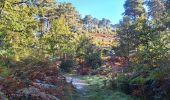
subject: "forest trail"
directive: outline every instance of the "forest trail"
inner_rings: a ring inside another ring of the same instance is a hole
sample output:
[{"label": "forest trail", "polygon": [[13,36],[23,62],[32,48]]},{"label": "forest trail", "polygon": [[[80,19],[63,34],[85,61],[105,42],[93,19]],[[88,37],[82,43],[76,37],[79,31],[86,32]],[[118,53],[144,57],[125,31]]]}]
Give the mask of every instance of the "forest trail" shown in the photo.
[{"label": "forest trail", "polygon": [[66,78],[67,82],[73,84],[76,89],[78,93],[76,94],[72,94],[71,100],[133,100],[135,99],[131,98],[132,97],[121,92],[116,90],[112,90],[105,88],[104,89],[104,84],[105,78],[101,76],[95,75],[84,75],[86,76],[76,75],[77,74],[73,75],[66,74],[64,75]]},{"label": "forest trail", "polygon": [[[63,76],[67,77],[66,78],[66,81],[69,83],[73,84],[73,85],[76,89],[79,95],[79,99],[82,100],[87,100],[86,92],[87,94],[89,87],[90,83],[89,85],[85,80],[82,79],[83,76],[79,75],[75,75],[67,74]],[[73,96],[76,94],[72,94]],[[75,99],[74,96],[73,98]]]}]

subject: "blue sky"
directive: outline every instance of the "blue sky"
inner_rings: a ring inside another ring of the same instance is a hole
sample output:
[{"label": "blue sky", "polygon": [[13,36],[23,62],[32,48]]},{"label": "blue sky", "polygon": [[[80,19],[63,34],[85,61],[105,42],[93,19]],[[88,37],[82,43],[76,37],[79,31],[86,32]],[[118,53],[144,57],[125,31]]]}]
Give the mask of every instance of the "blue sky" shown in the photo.
[{"label": "blue sky", "polygon": [[111,20],[113,24],[114,24],[118,23],[121,18],[122,18],[122,14],[124,11],[123,5],[125,1],[126,0],[57,0],[60,1],[71,2],[76,8],[80,13],[82,16],[83,17],[85,15],[92,15],[92,16],[97,18],[99,19],[106,18]]}]

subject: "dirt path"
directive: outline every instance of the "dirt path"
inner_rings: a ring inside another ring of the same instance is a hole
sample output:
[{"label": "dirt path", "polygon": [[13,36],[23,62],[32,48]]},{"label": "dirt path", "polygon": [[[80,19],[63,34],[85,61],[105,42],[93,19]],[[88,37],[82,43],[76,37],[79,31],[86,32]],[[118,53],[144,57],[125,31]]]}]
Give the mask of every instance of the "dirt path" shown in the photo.
[{"label": "dirt path", "polygon": [[87,100],[86,94],[88,90],[89,86],[89,85],[86,81],[81,79],[82,76],[72,75],[67,75],[69,74],[63,76],[67,77],[66,78],[66,81],[69,83],[73,84],[74,86],[77,90],[80,96],[80,100]]},{"label": "dirt path", "polygon": [[[74,98],[75,96],[72,96],[74,97],[70,100],[134,100],[131,98],[132,97],[121,92],[116,90],[112,90],[104,87],[104,79],[105,81],[104,77],[95,75],[88,75],[84,76],[78,75],[63,75],[65,76],[68,83],[72,83],[76,89],[78,93],[79,94],[75,95],[79,97],[78,98]],[[74,95],[76,94],[71,94]]]}]

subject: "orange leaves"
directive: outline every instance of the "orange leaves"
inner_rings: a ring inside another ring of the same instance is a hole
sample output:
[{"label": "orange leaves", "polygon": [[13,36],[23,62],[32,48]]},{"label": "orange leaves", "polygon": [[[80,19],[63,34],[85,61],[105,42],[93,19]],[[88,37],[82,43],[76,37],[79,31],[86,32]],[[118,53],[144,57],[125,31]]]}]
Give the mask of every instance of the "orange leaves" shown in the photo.
[{"label": "orange leaves", "polygon": [[32,80],[37,79],[42,80],[46,77],[45,73],[41,73],[39,70],[38,72],[34,72],[29,76],[31,76],[30,79]]},{"label": "orange leaves", "polygon": [[128,59],[124,57],[113,57],[109,59],[106,61],[110,66],[118,67],[122,67],[127,66],[128,62]]},{"label": "orange leaves", "polygon": [[[38,94],[30,94],[31,98],[31,99],[35,100],[34,98],[36,98],[36,100],[50,100],[52,99],[47,99],[41,98],[40,99],[42,92],[44,97],[48,95],[51,95],[51,97],[58,97],[62,99],[63,100],[68,100],[68,89],[74,90],[74,87],[66,82],[66,81],[65,77],[60,74],[59,71],[58,67],[58,63],[55,63],[50,65],[48,64],[44,66],[34,67],[25,67],[22,69],[16,70],[15,74],[8,77],[6,79],[2,81],[0,81],[0,91],[1,91],[8,97],[12,99],[18,99],[25,98],[25,94],[23,93],[31,93],[32,88],[33,89],[35,89],[39,90]],[[17,92],[21,90],[23,92]],[[27,66],[26,64],[25,66]]]},{"label": "orange leaves", "polygon": [[82,75],[87,75],[92,69],[89,67],[81,67],[77,69],[78,73]]}]

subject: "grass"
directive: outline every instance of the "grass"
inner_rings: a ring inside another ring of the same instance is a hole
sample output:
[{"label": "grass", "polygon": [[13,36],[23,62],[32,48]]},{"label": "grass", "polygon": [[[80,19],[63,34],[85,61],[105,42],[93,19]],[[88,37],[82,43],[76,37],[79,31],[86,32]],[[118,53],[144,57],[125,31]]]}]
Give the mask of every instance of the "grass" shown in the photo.
[{"label": "grass", "polygon": [[93,75],[95,76],[84,76],[83,75],[82,80],[84,80],[89,84],[90,84],[89,90],[86,94],[86,96],[88,99],[89,100],[133,100],[133,98],[132,97],[121,92],[117,90],[112,90],[105,88],[104,87],[104,83],[105,79],[104,77]]}]

